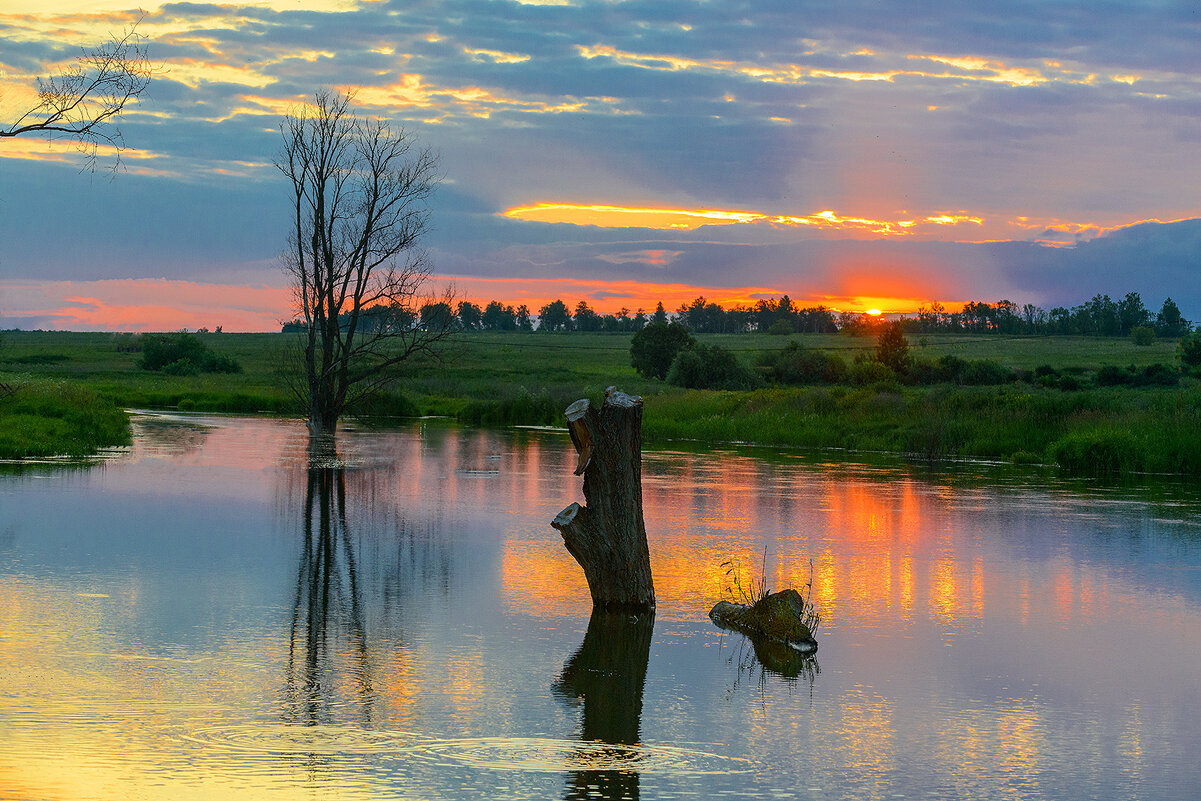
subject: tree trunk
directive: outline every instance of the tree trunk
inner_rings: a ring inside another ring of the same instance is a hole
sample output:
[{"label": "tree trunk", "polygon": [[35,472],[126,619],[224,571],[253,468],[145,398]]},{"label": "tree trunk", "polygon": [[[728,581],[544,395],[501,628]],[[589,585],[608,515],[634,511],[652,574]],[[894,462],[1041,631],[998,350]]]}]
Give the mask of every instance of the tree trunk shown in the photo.
[{"label": "tree trunk", "polygon": [[576,475],[584,474],[583,490],[586,506],[572,503],[555,517],[552,524],[562,535],[566,548],[583,568],[595,607],[608,610],[650,610],[656,606],[642,505],[641,474],[641,429],[642,399],[621,393],[610,386],[599,414],[585,398],[575,402],[565,411],[572,440],[578,454]]}]

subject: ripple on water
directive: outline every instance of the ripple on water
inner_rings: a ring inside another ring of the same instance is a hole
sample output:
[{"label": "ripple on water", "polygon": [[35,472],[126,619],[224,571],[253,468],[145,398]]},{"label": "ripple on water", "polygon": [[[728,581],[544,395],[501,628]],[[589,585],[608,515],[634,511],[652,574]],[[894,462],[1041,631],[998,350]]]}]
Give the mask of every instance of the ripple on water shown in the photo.
[{"label": "ripple on water", "polygon": [[449,759],[472,767],[533,772],[618,771],[646,774],[696,775],[747,772],[755,767],[750,760],[671,746],[648,744],[612,744],[603,742],[540,738],[493,737],[429,741],[414,748],[414,753],[425,758],[443,762]]},{"label": "ripple on water", "polygon": [[200,729],[184,738],[204,745],[239,752],[266,754],[368,754],[395,753],[428,742],[428,738],[405,731],[366,729],[349,725],[301,725],[257,723],[212,726]]}]

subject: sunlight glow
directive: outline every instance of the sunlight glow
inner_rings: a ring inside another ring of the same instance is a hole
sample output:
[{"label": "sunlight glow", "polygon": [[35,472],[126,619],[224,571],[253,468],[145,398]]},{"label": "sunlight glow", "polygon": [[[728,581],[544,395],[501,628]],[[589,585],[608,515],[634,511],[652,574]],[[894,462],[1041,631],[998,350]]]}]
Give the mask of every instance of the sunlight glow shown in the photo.
[{"label": "sunlight glow", "polygon": [[552,223],[565,223],[577,225],[592,225],[600,227],[633,227],[684,230],[692,230],[702,225],[744,223],[762,219],[763,215],[756,212],[702,209],[669,209],[547,203],[538,203],[530,206],[516,207],[503,212],[503,216],[513,219]]},{"label": "sunlight glow", "polygon": [[703,225],[720,225],[746,223],[760,223],[777,227],[812,227],[816,229],[853,232],[858,231],[882,236],[911,234],[923,226],[984,225],[981,217],[960,213],[890,220],[882,220],[841,215],[831,210],[824,210],[808,216],[770,215],[759,211],[630,207],[597,204],[537,203],[505,210],[501,215],[514,219],[550,223],[560,223],[606,227],[632,227],[668,230],[693,230]]}]

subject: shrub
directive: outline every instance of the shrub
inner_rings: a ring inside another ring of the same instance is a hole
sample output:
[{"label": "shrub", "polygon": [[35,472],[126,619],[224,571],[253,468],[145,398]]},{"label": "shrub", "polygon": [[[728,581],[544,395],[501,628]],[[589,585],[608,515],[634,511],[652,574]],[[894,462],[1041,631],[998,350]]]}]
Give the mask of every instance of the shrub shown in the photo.
[{"label": "shrub", "polygon": [[1187,370],[1199,367],[1201,367],[1201,333],[1194,333],[1191,335],[1182,337],[1179,342],[1177,352],[1182,368]]},{"label": "shrub", "polygon": [[1099,386],[1116,386],[1130,383],[1130,375],[1125,369],[1111,365],[1105,365],[1097,370],[1096,377],[1096,381]]},{"label": "shrub", "polygon": [[961,375],[968,363],[966,360],[947,354],[940,358],[938,364],[938,372],[939,380],[952,383],[959,383]]},{"label": "shrub", "polygon": [[199,338],[184,331],[170,334],[144,335],[140,337],[142,353],[139,365],[144,370],[157,371],[170,375],[184,376],[195,375],[201,372],[242,373],[242,366],[231,357],[213,354]]},{"label": "shrub", "polygon": [[1157,385],[1162,386],[1176,386],[1180,377],[1179,372],[1162,363],[1155,363],[1144,367],[1137,375],[1135,383],[1141,386]]},{"label": "shrub", "polygon": [[197,364],[191,358],[181,358],[167,364],[159,368],[159,372],[167,375],[180,376],[191,376],[198,375],[200,370]]},{"label": "shrub", "polygon": [[886,365],[874,360],[865,360],[856,362],[849,368],[848,379],[850,383],[862,386],[880,383],[895,383],[897,378],[893,370]]},{"label": "shrub", "polygon": [[967,361],[959,374],[959,382],[965,385],[998,385],[1012,382],[1014,378],[1013,371],[991,360]]},{"label": "shrub", "polygon": [[1131,329],[1130,335],[1132,342],[1137,346],[1150,346],[1156,341],[1156,334],[1154,329],[1148,326],[1136,326]]},{"label": "shrub", "polygon": [[839,383],[847,374],[847,363],[837,355],[804,348],[794,341],[779,352],[770,356],[768,364],[772,369],[777,381],[784,384],[797,385],[828,383]]},{"label": "shrub", "polygon": [[792,323],[787,319],[781,318],[772,323],[767,329],[766,333],[770,335],[787,335],[795,333],[795,329]]},{"label": "shrub", "polygon": [[695,345],[696,341],[681,324],[673,323],[653,323],[646,326],[632,336],[630,351],[631,355],[631,364],[640,375],[647,378],[665,379],[673,362],[680,352]]},{"label": "shrub", "polygon": [[673,385],[694,389],[743,390],[755,388],[761,382],[757,375],[739,362],[732,352],[715,345],[698,344],[693,348],[679,352],[673,361],[668,372],[667,381]]},{"label": "shrub", "polygon": [[905,374],[910,364],[909,344],[899,321],[893,321],[886,324],[878,337],[876,347],[876,357],[879,362],[885,365],[898,374]]}]

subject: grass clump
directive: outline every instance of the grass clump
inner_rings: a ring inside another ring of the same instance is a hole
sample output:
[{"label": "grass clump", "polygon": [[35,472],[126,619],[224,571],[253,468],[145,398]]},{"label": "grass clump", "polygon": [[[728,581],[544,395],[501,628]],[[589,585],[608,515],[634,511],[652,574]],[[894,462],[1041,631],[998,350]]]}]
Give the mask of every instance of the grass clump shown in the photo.
[{"label": "grass clump", "polygon": [[[739,562],[732,558],[720,563],[720,567],[724,567],[727,583],[724,590],[730,601],[744,606],[751,607],[767,598],[773,593],[767,582],[766,571],[766,558],[767,552],[765,546],[758,576],[751,575],[744,578]],[[802,608],[799,614],[800,621],[808,630],[812,636],[816,636],[821,622],[821,615],[812,602],[812,589],[814,569],[810,559],[810,571],[808,580],[802,591],[797,592],[801,600]]]},{"label": "grass clump", "polygon": [[16,385],[11,394],[0,399],[0,457],[6,459],[57,456],[89,456],[102,448],[130,444],[129,418],[124,410],[87,388],[61,381],[43,381]]}]

